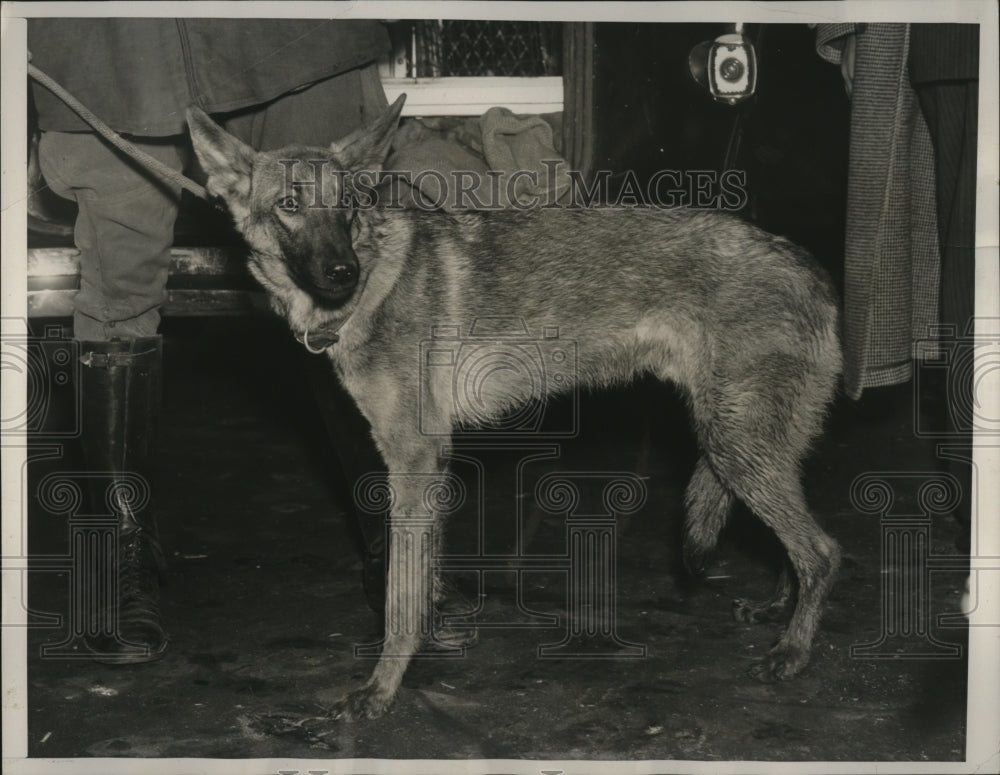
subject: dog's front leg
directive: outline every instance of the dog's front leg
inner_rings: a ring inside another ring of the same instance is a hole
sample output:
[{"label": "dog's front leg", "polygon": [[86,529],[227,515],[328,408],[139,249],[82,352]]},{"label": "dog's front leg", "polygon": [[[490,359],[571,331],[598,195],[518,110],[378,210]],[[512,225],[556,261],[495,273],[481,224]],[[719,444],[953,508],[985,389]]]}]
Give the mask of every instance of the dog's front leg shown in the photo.
[{"label": "dog's front leg", "polygon": [[411,659],[431,633],[435,585],[433,559],[439,530],[438,515],[433,511],[437,489],[442,486],[446,473],[439,459],[437,444],[423,439],[414,444],[412,438],[408,450],[398,450],[394,444],[381,444],[389,469],[388,481],[393,501],[389,525],[389,564],[386,588],[385,631],[381,655],[372,675],[364,687],[348,695],[343,706],[343,715],[349,718],[374,718],[380,716],[390,705]]}]

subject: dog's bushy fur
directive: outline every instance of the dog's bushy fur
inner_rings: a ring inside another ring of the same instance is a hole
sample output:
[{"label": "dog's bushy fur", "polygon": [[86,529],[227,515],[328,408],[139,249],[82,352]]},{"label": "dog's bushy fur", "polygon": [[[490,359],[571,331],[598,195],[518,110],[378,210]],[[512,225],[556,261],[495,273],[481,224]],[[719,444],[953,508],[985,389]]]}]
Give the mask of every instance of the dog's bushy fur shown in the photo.
[{"label": "dog's bushy fur", "polygon": [[[367,419],[397,488],[393,518],[422,514],[425,477],[445,475],[438,448],[449,439],[421,432],[421,421],[445,429],[499,415],[518,403],[573,386],[572,379],[540,386],[514,369],[488,382],[472,417],[446,376],[420,369],[421,344],[435,327],[448,326],[465,337],[474,321],[490,315],[521,318],[534,338],[549,326],[577,346],[575,378],[577,385],[618,385],[647,372],[680,385],[689,400],[701,453],[686,495],[685,561],[697,572],[715,544],[734,499],[739,498],[775,531],[788,553],[792,571],[784,574],[773,599],[759,605],[737,600],[735,615],[745,622],[773,618],[797,592],[796,605],[786,632],[754,672],[764,681],[790,678],[806,664],[823,602],[839,564],[839,549],[810,516],[801,485],[801,462],[833,396],[840,368],[836,302],[828,279],[803,250],[727,214],[682,209],[543,210],[454,213],[302,206],[289,200],[283,159],[324,159],[329,170],[377,170],[386,156],[402,105],[401,99],[374,125],[326,149],[291,148],[259,154],[224,132],[196,108],[188,116],[196,152],[208,174],[208,190],[223,198],[251,250],[250,267],[298,338],[324,346],[335,370]],[[428,600],[438,591],[434,580],[410,573],[406,557],[390,555],[384,653],[368,683],[347,697],[342,708],[348,716],[378,716],[388,707],[427,627],[398,623],[429,621]],[[331,177],[323,183],[334,200],[342,183]],[[403,605],[413,617],[399,619]]]}]

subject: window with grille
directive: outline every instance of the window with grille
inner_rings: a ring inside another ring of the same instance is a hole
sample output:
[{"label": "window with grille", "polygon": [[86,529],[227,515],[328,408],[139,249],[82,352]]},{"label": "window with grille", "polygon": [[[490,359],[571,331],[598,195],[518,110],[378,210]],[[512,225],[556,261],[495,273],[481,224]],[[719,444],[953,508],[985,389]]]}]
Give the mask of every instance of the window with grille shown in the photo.
[{"label": "window with grille", "polygon": [[405,115],[477,115],[493,105],[503,105],[518,113],[546,113],[562,110],[561,45],[561,23],[552,22],[455,20],[409,20],[391,23],[390,28],[393,45],[392,57],[382,64],[383,81],[390,101],[400,92],[408,93]]}]

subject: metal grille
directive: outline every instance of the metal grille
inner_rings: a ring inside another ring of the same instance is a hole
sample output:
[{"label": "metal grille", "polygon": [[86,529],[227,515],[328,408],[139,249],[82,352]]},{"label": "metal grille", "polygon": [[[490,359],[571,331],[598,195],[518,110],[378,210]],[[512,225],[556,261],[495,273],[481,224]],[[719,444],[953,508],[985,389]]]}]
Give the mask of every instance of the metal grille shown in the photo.
[{"label": "metal grille", "polygon": [[560,23],[542,22],[444,20],[421,20],[405,24],[408,29],[396,31],[406,34],[406,77],[450,77],[495,76],[530,77],[560,75],[561,27]]}]

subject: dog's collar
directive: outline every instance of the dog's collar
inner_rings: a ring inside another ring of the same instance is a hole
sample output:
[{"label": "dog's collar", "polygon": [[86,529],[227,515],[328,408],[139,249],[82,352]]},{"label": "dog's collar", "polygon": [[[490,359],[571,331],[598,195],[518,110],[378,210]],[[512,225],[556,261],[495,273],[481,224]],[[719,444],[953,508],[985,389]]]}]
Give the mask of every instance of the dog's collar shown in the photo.
[{"label": "dog's collar", "polygon": [[315,354],[321,354],[338,342],[340,338],[339,334],[339,330],[343,324],[341,324],[332,329],[325,330],[321,328],[310,335],[310,329],[306,328],[300,338],[296,336],[297,340],[306,347],[309,352]]}]

